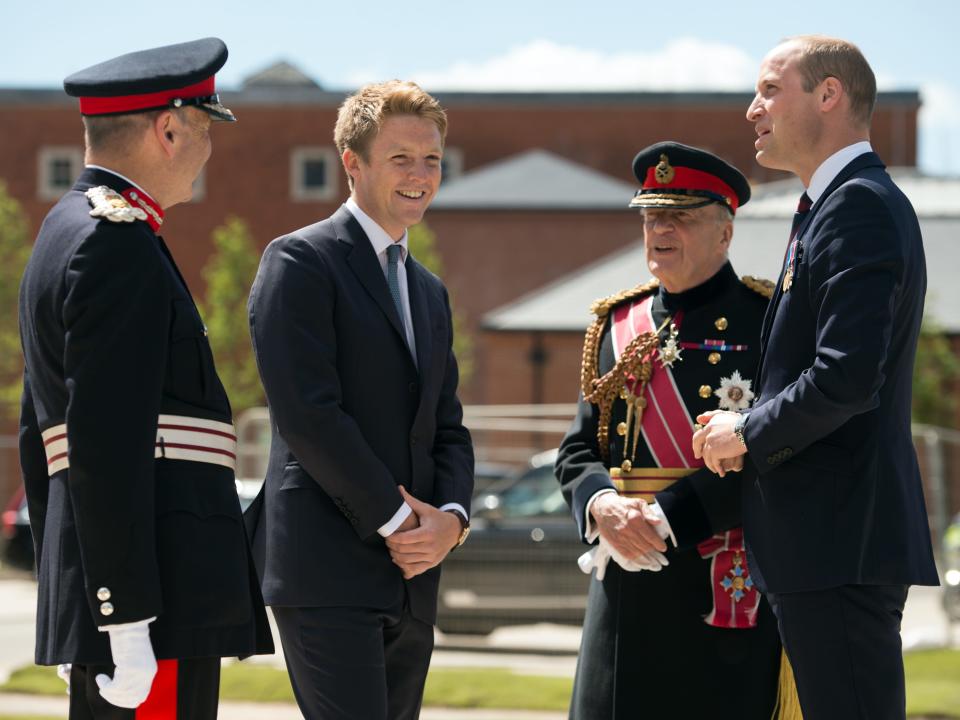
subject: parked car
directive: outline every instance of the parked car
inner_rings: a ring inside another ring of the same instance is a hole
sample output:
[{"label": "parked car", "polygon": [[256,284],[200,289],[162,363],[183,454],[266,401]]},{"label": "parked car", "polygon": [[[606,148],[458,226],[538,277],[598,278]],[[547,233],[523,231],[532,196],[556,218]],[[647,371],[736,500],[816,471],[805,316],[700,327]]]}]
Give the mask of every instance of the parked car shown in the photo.
[{"label": "parked car", "polygon": [[0,556],[3,564],[23,570],[34,570],[34,550],[24,489],[22,484],[10,499],[0,518],[0,537],[2,537],[2,550]]},{"label": "parked car", "polygon": [[450,554],[443,563],[438,612],[438,628],[447,633],[485,634],[500,626],[545,622],[577,625],[582,623],[589,580],[578,568],[577,558],[585,549],[553,473],[556,454],[555,450],[533,456],[529,468],[497,483],[474,497],[470,536],[465,544]]},{"label": "parked car", "polygon": [[943,602],[946,613],[951,621],[960,622],[960,514],[958,514],[945,532],[943,544],[943,565],[944,569]]}]

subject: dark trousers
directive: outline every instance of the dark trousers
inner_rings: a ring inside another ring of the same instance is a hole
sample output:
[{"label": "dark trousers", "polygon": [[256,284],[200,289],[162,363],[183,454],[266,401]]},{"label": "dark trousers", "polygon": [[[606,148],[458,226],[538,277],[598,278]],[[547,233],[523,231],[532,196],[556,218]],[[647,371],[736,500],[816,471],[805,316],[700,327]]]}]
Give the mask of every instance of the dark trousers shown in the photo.
[{"label": "dark trousers", "polygon": [[288,671],[298,705],[306,720],[416,720],[419,715],[425,682],[433,646],[433,626],[412,617],[404,602],[389,610],[349,607],[274,607],[273,612],[279,630]]},{"label": "dark trousers", "polygon": [[70,677],[70,699],[69,720],[216,720],[218,703],[221,658],[197,658],[191,659],[158,661],[158,671],[147,700],[136,709],[120,708],[109,703],[101,696],[95,679],[98,674],[113,675],[114,665],[73,665]]},{"label": "dark trousers", "polygon": [[804,720],[901,720],[905,718],[905,687],[900,628],[908,586],[844,586],[818,591],[767,595],[777,617],[782,640],[793,668]]}]

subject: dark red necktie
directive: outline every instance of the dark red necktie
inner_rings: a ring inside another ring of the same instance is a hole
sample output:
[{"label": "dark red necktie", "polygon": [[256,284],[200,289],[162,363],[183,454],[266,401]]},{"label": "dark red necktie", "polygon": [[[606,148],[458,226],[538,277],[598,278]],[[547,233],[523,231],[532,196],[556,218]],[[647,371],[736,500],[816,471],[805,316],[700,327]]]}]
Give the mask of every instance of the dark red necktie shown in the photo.
[{"label": "dark red necktie", "polygon": [[812,206],[811,198],[804,192],[799,200],[797,208],[793,218],[790,236],[789,240],[792,241],[795,237],[800,226],[806,216],[809,212]]}]

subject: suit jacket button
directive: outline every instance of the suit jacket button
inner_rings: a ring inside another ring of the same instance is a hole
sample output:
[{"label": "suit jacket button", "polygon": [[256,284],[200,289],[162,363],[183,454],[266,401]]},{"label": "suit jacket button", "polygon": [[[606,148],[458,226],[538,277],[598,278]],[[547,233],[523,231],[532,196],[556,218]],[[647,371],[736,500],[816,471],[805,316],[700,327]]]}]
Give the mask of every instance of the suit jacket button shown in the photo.
[{"label": "suit jacket button", "polygon": [[771,465],[775,464],[777,460],[776,459],[775,455],[771,455],[767,457],[767,463]]},{"label": "suit jacket button", "polygon": [[114,607],[112,603],[108,602],[103,602],[100,606],[100,611],[103,616],[108,616],[112,615],[114,611]]},{"label": "suit jacket button", "polygon": [[418,439],[417,435],[413,432],[410,437],[410,441],[413,446],[417,443]]},{"label": "suit jacket button", "polygon": [[106,587],[102,587],[97,590],[96,598],[102,602],[107,601],[111,599],[111,591]]},{"label": "suit jacket button", "polygon": [[788,457],[792,455],[793,451],[792,448],[788,448],[783,449],[783,453],[784,457]]},{"label": "suit jacket button", "polygon": [[417,383],[413,382],[410,382],[408,388],[411,394],[412,393],[416,393],[418,389],[417,387]]}]

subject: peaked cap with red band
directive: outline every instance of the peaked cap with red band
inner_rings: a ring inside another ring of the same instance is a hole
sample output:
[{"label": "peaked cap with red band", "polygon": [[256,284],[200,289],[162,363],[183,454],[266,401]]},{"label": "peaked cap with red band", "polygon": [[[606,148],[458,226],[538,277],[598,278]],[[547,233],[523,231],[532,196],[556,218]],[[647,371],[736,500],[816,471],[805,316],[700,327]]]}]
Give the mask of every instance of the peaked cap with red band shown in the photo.
[{"label": "peaked cap with red band", "polygon": [[214,75],[225,64],[228,54],[226,45],[219,38],[206,38],[198,40],[130,53],[98,64],[73,74],[64,80],[64,88],[67,94],[79,98],[81,114],[88,116],[127,114],[159,109],[193,106],[207,113],[217,120],[236,121],[234,114],[220,103],[215,87]]},{"label": "peaked cap with red band", "polygon": [[630,208],[677,208],[688,209],[701,207],[713,203],[720,203],[734,215],[738,207],[748,202],[751,194],[749,183],[742,173],[733,166],[710,152],[670,141],[652,145],[638,153],[633,162],[633,170],[641,185],[630,204]]}]

